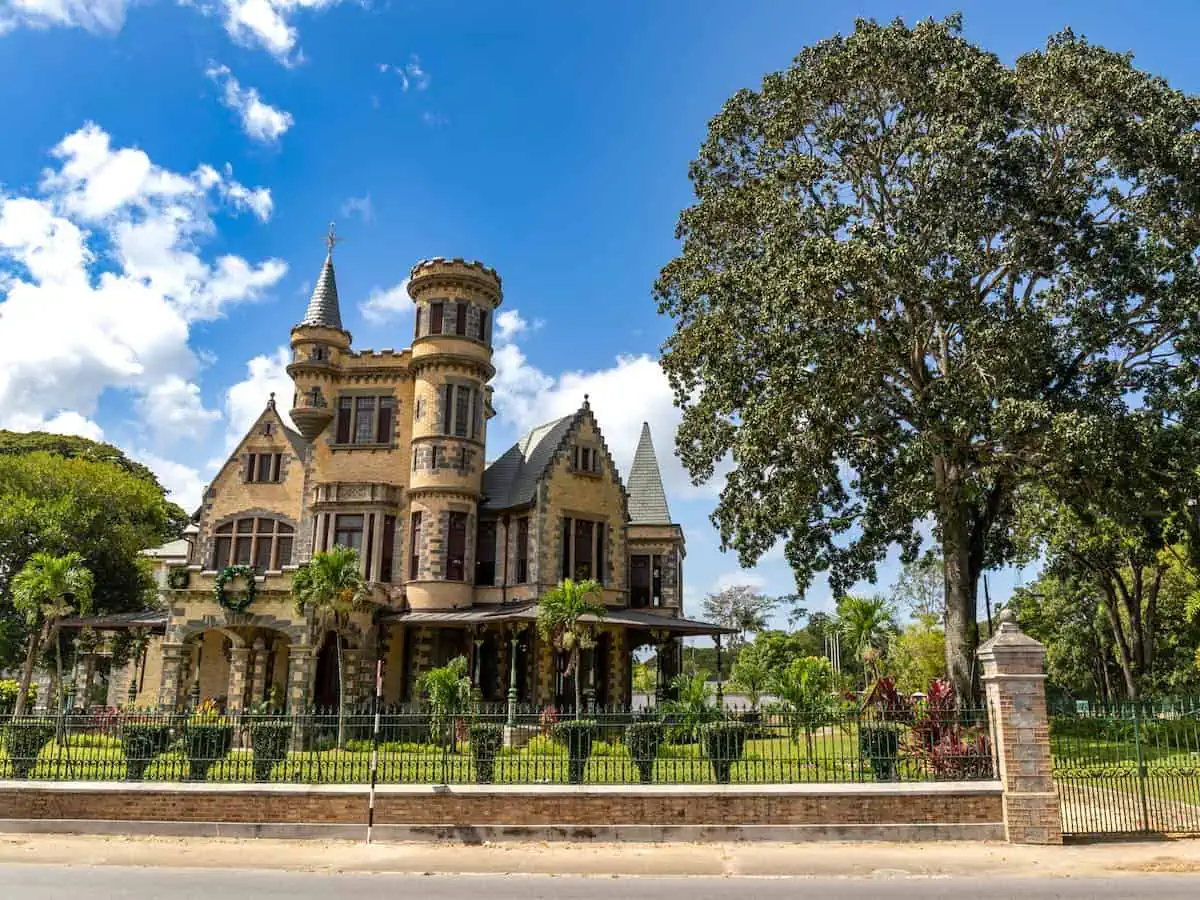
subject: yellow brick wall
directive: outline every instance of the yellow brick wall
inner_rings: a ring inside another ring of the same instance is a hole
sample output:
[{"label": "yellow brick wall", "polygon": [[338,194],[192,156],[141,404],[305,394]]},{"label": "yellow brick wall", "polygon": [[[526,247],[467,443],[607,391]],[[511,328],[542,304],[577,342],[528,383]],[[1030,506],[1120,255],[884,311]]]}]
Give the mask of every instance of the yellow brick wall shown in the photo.
[{"label": "yellow brick wall", "polygon": [[[603,520],[607,525],[604,558],[606,568],[605,583],[605,603],[624,605],[626,596],[626,545],[624,531],[625,507],[619,479],[610,462],[604,454],[600,476],[574,473],[571,469],[570,451],[554,463],[547,480],[545,515],[541,546],[538,550],[541,584],[554,584],[561,578],[560,552],[562,520],[563,516]],[[592,446],[599,446],[600,437],[590,418],[585,415],[578,428],[578,439]]]},{"label": "yellow brick wall", "polygon": [[[394,376],[373,375],[370,379],[347,375],[334,387],[330,402],[335,409],[335,417],[313,443],[313,483],[344,482],[381,483],[407,486],[411,462],[410,448],[412,432],[413,382],[407,375],[407,365],[398,357],[388,364],[396,369]],[[336,409],[338,393],[342,391],[354,395],[374,394],[378,396],[392,395],[397,399],[393,432],[394,449],[361,448],[357,449],[334,449],[330,446],[336,434]]]}]

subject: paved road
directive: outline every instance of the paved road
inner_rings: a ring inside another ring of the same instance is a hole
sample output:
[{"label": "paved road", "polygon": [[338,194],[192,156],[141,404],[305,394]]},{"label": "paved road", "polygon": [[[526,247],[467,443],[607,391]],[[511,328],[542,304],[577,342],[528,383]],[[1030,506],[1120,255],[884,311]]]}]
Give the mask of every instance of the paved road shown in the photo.
[{"label": "paved road", "polygon": [[0,895],[7,900],[148,900],[197,900],[254,898],[258,900],[364,900],[368,898],[412,898],[422,900],[702,900],[793,900],[807,897],[835,900],[1006,900],[1019,896],[1022,900],[1108,900],[1118,898],[1152,898],[1156,900],[1194,900],[1200,893],[1200,878],[1193,876],[1142,876],[1100,880],[1096,879],[814,878],[756,879],[720,878],[597,878],[524,876],[333,875],[259,871],[46,866],[19,864],[0,866]]}]

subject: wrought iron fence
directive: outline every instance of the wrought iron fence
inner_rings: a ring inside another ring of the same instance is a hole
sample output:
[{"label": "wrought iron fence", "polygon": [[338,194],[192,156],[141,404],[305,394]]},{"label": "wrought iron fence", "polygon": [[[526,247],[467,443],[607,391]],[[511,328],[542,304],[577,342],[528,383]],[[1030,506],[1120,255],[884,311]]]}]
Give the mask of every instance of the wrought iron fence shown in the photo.
[{"label": "wrought iron fence", "polygon": [[1124,702],[1110,707],[1091,705],[1074,713],[1051,716],[1050,737],[1054,761],[1054,777],[1060,796],[1063,830],[1067,834],[1135,833],[1139,832],[1200,833],[1200,703],[1194,698],[1169,701]]},{"label": "wrought iron fence", "polygon": [[381,712],[377,734],[372,712],[281,714],[220,713],[214,709],[188,713],[100,712],[28,717],[2,724],[4,751],[0,756],[0,777],[57,780],[112,780],[323,783],[368,783],[374,757],[377,783],[640,784],[854,782],[992,779],[994,767],[984,710],[912,711],[885,717],[853,708],[822,715],[796,710],[608,709],[577,720],[548,709],[482,706],[462,714],[438,714],[435,710],[404,707]]}]

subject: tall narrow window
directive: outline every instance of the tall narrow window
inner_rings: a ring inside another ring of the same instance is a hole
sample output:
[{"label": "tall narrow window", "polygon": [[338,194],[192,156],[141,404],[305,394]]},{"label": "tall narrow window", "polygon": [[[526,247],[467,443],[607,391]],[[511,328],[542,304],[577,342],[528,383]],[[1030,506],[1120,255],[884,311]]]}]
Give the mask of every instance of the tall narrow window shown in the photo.
[{"label": "tall narrow window", "polygon": [[393,437],[395,405],[396,401],[393,397],[379,397],[378,420],[376,438],[376,443],[390,443]]},{"label": "tall narrow window", "polygon": [[464,336],[466,335],[467,316],[468,306],[465,302],[460,302],[456,304],[456,334]]},{"label": "tall narrow window", "polygon": [[365,548],[365,557],[363,560],[363,571],[365,576],[368,581],[373,580],[372,575],[372,568],[374,545],[375,514],[367,514],[366,519]]},{"label": "tall narrow window", "polygon": [[479,340],[485,343],[487,342],[487,330],[489,318],[489,312],[486,310],[481,310],[479,314],[479,319],[478,334]]},{"label": "tall narrow window", "polygon": [[597,522],[595,525],[595,572],[593,577],[602,585],[606,584],[605,547],[605,522]]},{"label": "tall narrow window", "polygon": [[660,555],[653,555],[651,558],[651,593],[653,606],[660,606],[662,601],[662,559]]},{"label": "tall narrow window", "polygon": [[521,584],[528,582],[529,517],[523,516],[517,521],[516,576],[516,583]]},{"label": "tall narrow window", "polygon": [[479,437],[481,427],[480,406],[480,392],[477,390],[471,390],[471,412],[470,435],[473,438]]},{"label": "tall narrow window", "polygon": [[388,515],[384,517],[380,569],[380,582],[392,582],[396,517]]},{"label": "tall narrow window", "polygon": [[441,390],[442,398],[442,408],[441,412],[442,422],[442,430],[444,434],[452,434],[453,414],[454,385],[447,384],[442,386]]},{"label": "tall narrow window", "polygon": [[646,555],[635,555],[630,557],[630,603],[633,608],[644,608],[650,605],[650,558]]},{"label": "tall narrow window", "polygon": [[375,397],[358,397],[355,401],[355,415],[354,444],[374,443],[374,423]]},{"label": "tall narrow window", "polygon": [[338,406],[335,439],[335,443],[344,444],[349,443],[351,432],[351,420],[353,412],[353,400],[347,396],[338,399]]},{"label": "tall narrow window", "polygon": [[436,302],[430,305],[430,334],[441,334],[443,329],[444,305],[442,302]]},{"label": "tall narrow window", "polygon": [[594,523],[586,520],[576,520],[575,524],[573,577],[578,581],[586,580],[593,578],[593,553]]},{"label": "tall narrow window", "polygon": [[454,435],[466,438],[469,434],[469,418],[471,403],[471,397],[472,389],[466,386],[458,385],[456,392],[456,401],[454,427]]},{"label": "tall narrow window", "polygon": [[449,515],[447,543],[446,579],[453,581],[464,581],[465,575],[467,512],[452,512]]},{"label": "tall narrow window", "polygon": [[421,328],[423,316],[423,307],[418,306],[415,314],[414,337],[419,338],[421,335]]},{"label": "tall narrow window", "polygon": [[573,577],[571,563],[572,535],[572,524],[573,520],[569,518],[564,518],[563,523],[561,539],[561,576],[564,580]]},{"label": "tall narrow window", "polygon": [[422,516],[421,511],[411,513],[410,538],[410,553],[409,580],[418,579],[420,559],[421,532]]},{"label": "tall narrow window", "polygon": [[254,519],[242,519],[237,522],[235,531],[236,535],[234,550],[234,565],[251,565],[254,525]]},{"label": "tall narrow window", "polygon": [[334,517],[334,527],[333,544],[358,551],[362,551],[363,539],[364,516],[360,514],[339,514]]},{"label": "tall narrow window", "polygon": [[217,571],[232,564],[231,560],[233,523],[228,523],[217,528],[214,543],[214,550],[212,568]]},{"label": "tall narrow window", "polygon": [[491,585],[495,583],[497,540],[497,522],[493,520],[479,522],[476,545],[475,584],[480,585]]}]

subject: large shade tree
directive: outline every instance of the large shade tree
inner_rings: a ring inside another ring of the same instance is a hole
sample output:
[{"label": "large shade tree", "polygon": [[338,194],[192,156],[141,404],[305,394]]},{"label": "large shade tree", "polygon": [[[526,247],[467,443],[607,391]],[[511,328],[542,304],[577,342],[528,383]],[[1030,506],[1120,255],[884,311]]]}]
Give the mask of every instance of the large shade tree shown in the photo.
[{"label": "large shade tree", "polygon": [[660,310],[676,320],[662,360],[683,410],[677,448],[693,479],[706,480],[727,457],[733,462],[714,514],[723,541],[749,566],[781,538],[801,590],[825,570],[836,593],[875,575],[877,564],[898,544],[906,561],[916,559],[929,518],[943,562],[947,668],[958,697],[972,696],[979,575],[1011,556],[1010,523],[1018,488],[1093,454],[1111,419],[1175,392],[1172,416],[1191,417],[1195,403],[1200,274],[1194,258],[1200,235],[1200,101],[1135,68],[1131,59],[1064,31],[1010,65],[962,38],[959,17],[914,26],[858,21],[853,32],[806,47],[787,70],[766,75],[760,90],[739,90],[718,113],[690,173],[697,199],[680,217],[681,254],[666,266],[657,285]]}]

